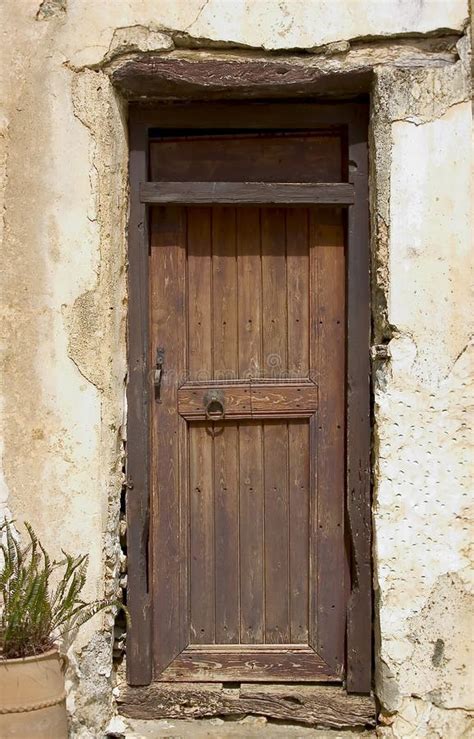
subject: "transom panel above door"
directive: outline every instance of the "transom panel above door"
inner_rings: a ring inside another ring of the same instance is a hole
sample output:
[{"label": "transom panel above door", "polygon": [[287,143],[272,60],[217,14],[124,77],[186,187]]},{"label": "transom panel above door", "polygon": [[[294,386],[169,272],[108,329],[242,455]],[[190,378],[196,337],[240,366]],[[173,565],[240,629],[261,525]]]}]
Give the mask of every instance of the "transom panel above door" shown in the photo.
[{"label": "transom panel above door", "polygon": [[144,417],[149,419],[148,476],[150,487],[150,518],[146,568],[147,611],[137,617],[151,626],[151,657],[155,682],[341,682],[346,676],[346,625],[351,586],[350,545],[346,521],[347,207],[354,202],[354,186],[349,183],[344,128],[336,125],[309,130],[252,130],[248,124],[242,128],[149,128],[148,175],[140,185],[141,198],[148,204],[149,249],[146,259],[148,318]]}]

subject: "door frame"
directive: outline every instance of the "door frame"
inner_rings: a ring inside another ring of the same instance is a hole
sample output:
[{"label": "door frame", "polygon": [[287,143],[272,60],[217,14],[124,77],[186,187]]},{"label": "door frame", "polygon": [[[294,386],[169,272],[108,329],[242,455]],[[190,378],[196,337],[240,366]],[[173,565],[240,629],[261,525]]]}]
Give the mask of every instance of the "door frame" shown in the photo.
[{"label": "door frame", "polygon": [[[223,102],[138,105],[130,108],[129,121],[130,151],[130,201],[128,271],[128,375],[127,398],[128,411],[127,434],[127,550],[128,572],[127,601],[132,621],[127,634],[127,677],[129,685],[148,685],[152,680],[152,595],[148,575],[148,552],[150,531],[149,430],[150,377],[148,336],[148,260],[149,244],[147,204],[143,194],[148,177],[148,150],[149,130],[153,128],[186,128],[320,129],[335,128],[340,130],[347,144],[348,181],[353,187],[353,203],[347,203],[347,276],[346,459],[346,511],[350,543],[351,587],[347,611],[346,652],[346,689],[354,693],[370,693],[372,682],[372,584],[370,459],[371,437],[370,412],[370,326],[371,320],[368,179],[368,105],[364,103],[250,102],[227,101]],[[286,195],[288,204],[293,201],[290,193]]]}]

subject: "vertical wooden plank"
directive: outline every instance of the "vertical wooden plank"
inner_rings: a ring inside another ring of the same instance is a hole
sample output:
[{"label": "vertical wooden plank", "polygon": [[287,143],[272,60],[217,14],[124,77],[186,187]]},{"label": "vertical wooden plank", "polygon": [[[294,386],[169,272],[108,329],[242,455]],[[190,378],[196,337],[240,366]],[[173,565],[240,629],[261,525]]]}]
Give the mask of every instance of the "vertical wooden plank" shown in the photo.
[{"label": "vertical wooden plank", "polygon": [[236,212],[234,208],[213,207],[212,212],[212,343],[214,374],[214,380],[229,380],[236,379],[238,375],[238,337],[237,314],[237,270],[236,247]]},{"label": "vertical wooden plank", "polygon": [[290,377],[308,377],[309,367],[309,264],[308,225],[309,209],[289,208],[286,213],[287,274],[288,326],[287,330],[288,340],[288,369]]},{"label": "vertical wooden plank", "polygon": [[[239,493],[238,470],[238,427],[234,424],[225,424],[219,427],[215,425],[214,452],[215,523],[216,643],[230,643],[239,641]],[[235,209],[214,207],[212,213],[212,328],[214,379],[223,381],[234,379],[238,376],[237,286],[236,235],[236,218]]]},{"label": "vertical wooden plank", "polygon": [[[251,644],[264,642],[265,633],[264,622],[264,499],[263,476],[263,428],[261,423],[240,423],[239,429],[240,499],[240,592],[241,604],[240,639],[242,643]],[[262,292],[260,208],[242,208],[237,210],[238,296],[238,343],[239,377],[243,379],[259,377],[262,373]]]},{"label": "vertical wooden plank", "polygon": [[[190,643],[213,643],[215,639],[215,574],[214,485],[213,438],[206,424],[196,424],[189,428],[190,503]],[[190,380],[203,380],[212,378],[213,367],[212,346],[212,237],[210,208],[188,208],[188,367]]]},{"label": "vertical wooden plank", "polygon": [[[309,613],[308,636],[309,643],[316,651],[318,648],[317,624],[318,620],[318,538],[319,534],[318,523],[318,500],[320,493],[318,473],[318,457],[319,407],[318,412],[312,416],[309,422],[309,493],[310,497],[309,504]],[[317,246],[314,239],[315,221],[315,208],[310,208],[309,213],[308,230],[309,252],[309,292],[310,308],[309,329],[310,341],[309,374],[311,379],[318,384],[318,396],[320,391],[319,385],[321,381],[319,362],[319,303]],[[321,401],[318,397],[318,407]]]},{"label": "vertical wooden plank", "polygon": [[164,350],[164,365],[159,399],[152,398],[152,433],[153,465],[151,473],[152,491],[152,516],[153,528],[151,568],[154,594],[157,603],[166,603],[166,608],[154,608],[154,655],[155,673],[159,674],[186,645],[183,623],[187,623],[186,586],[184,576],[186,572],[186,548],[182,538],[182,517],[185,513],[181,497],[186,495],[179,469],[186,462],[181,456],[185,450],[179,448],[180,439],[185,442],[182,427],[185,422],[175,412],[179,379],[185,371],[186,359],[186,322],[185,299],[186,227],[185,208],[164,207],[152,209],[150,264],[150,314],[151,330],[150,343],[151,365],[155,360],[156,350],[161,346]]},{"label": "vertical wooden plank", "polygon": [[238,343],[239,375],[241,379],[259,377],[262,370],[262,285],[260,243],[260,209],[247,207],[236,209],[237,227],[238,281]]},{"label": "vertical wooden plank", "polygon": [[[265,547],[265,641],[269,643],[283,643],[289,641],[289,540],[288,497],[288,439],[287,424],[283,422],[268,422],[263,426],[264,446],[264,463]],[[263,370],[267,377],[280,377],[285,375],[287,368],[287,312],[286,233],[285,210],[280,208],[262,208],[261,216]]]},{"label": "vertical wooden plank", "polygon": [[289,536],[290,558],[290,643],[308,643],[309,583],[309,427],[307,421],[294,421],[288,423],[289,463],[289,520],[290,532]]},{"label": "vertical wooden plank", "polygon": [[187,238],[188,246],[188,364],[189,380],[206,380],[212,378],[213,365],[212,350],[212,271],[211,208],[187,208],[188,230]]},{"label": "vertical wooden plank", "polygon": [[352,550],[352,587],[348,611],[347,640],[347,687],[350,692],[370,693],[372,680],[372,581],[371,536],[370,444],[371,438],[370,415],[370,275],[367,136],[368,132],[368,111],[366,106],[357,106],[348,126],[349,159],[352,164],[349,173],[349,181],[355,185],[355,203],[349,210],[348,292],[347,421],[347,507]]},{"label": "vertical wooden plank", "polygon": [[[178,443],[179,453],[178,476],[179,500],[179,526],[180,548],[180,644],[186,646],[189,642],[190,624],[189,573],[189,535],[190,523],[189,518],[190,514],[189,507],[189,445],[188,422],[179,415],[178,420]],[[184,372],[188,371],[186,364]]]},{"label": "vertical wooden plank", "polygon": [[317,325],[318,329],[317,354],[315,358],[319,389],[317,440],[317,478],[318,482],[317,529],[317,628],[315,649],[338,674],[343,669],[346,614],[345,578],[346,564],[344,541],[345,441],[345,257],[342,215],[338,208],[315,208],[312,215],[311,239],[313,244],[312,257],[316,262],[316,289],[318,297]]},{"label": "vertical wooden plank", "polygon": [[265,643],[288,643],[290,636],[289,611],[289,528],[288,483],[288,437],[287,424],[281,421],[275,422],[271,421],[264,424],[264,481],[265,505]]},{"label": "vertical wooden plank", "polygon": [[128,418],[127,425],[127,472],[128,486],[126,499],[127,517],[127,543],[128,563],[127,602],[132,617],[127,636],[127,678],[130,685],[146,685],[152,680],[152,629],[151,596],[148,585],[149,505],[149,436],[148,335],[149,286],[148,261],[149,257],[146,207],[139,202],[139,183],[147,178],[148,129],[145,123],[137,123],[132,115],[130,125],[130,194],[128,295],[129,301],[128,324],[128,351],[129,377],[127,391]]},{"label": "vertical wooden plank", "polygon": [[[307,422],[288,423],[289,464],[290,567],[290,629],[291,641],[295,643],[307,643],[309,635],[308,629],[309,607],[309,562],[310,544],[309,540],[310,494],[310,441],[309,426]],[[286,219],[288,327],[288,368],[290,377],[309,377],[310,328],[309,323],[310,290],[309,239],[309,209],[288,209]]]},{"label": "vertical wooden plank", "polygon": [[189,434],[190,498],[190,643],[215,643],[215,539],[214,516],[214,487],[213,436],[207,424],[190,424]]},{"label": "vertical wooden plank", "polygon": [[309,467],[310,477],[309,482],[310,490],[309,513],[309,618],[308,631],[309,643],[316,651],[318,648],[317,624],[318,620],[318,538],[319,534],[318,523],[318,501],[320,493],[318,474],[318,464],[319,450],[318,446],[320,393],[320,386],[321,379],[319,363],[319,317],[318,262],[317,245],[315,241],[315,208],[310,208],[309,213],[308,233],[309,245],[309,281],[310,315],[309,325],[310,343],[310,364],[309,373],[312,380],[318,384],[318,412],[312,416],[309,422]]},{"label": "vertical wooden plank", "polygon": [[246,422],[239,425],[240,501],[240,587],[241,609],[240,640],[243,644],[264,643],[264,499],[263,476],[263,433],[262,424],[254,422]]},{"label": "vertical wooden plank", "polygon": [[[314,414],[309,421],[309,539],[308,543],[309,547],[309,574],[308,597],[309,601],[308,616],[308,643],[317,651],[318,595],[317,587],[318,581],[318,525],[317,521],[318,511],[318,496],[319,492],[318,485],[318,415]],[[316,374],[311,365],[310,372]],[[313,360],[310,355],[310,363]],[[311,315],[314,313],[311,308]],[[311,275],[311,283],[313,282]]]},{"label": "vertical wooden plank", "polygon": [[239,536],[239,470],[238,425],[227,423],[223,426],[215,429],[214,446],[215,523],[215,579],[216,601],[216,643],[238,643],[240,639]]},{"label": "vertical wooden plank", "polygon": [[263,208],[261,212],[262,275],[263,300],[262,305],[263,329],[263,369],[265,376],[276,378],[285,376],[287,371],[287,326],[286,241],[285,208]]}]

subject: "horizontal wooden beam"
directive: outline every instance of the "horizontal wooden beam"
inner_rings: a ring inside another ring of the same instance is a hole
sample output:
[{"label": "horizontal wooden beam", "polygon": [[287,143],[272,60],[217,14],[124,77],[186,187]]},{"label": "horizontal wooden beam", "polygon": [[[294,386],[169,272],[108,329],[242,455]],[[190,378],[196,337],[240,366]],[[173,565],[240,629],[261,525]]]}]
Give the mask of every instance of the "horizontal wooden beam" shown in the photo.
[{"label": "horizontal wooden beam", "polygon": [[208,683],[183,683],[179,684],[153,683],[145,687],[130,687],[121,683],[118,701],[120,714],[131,718],[152,719],[185,719],[217,716],[262,715],[272,719],[301,722],[308,725],[336,729],[373,727],[375,723],[375,702],[371,696],[348,695],[342,687],[306,685],[273,685],[242,683],[239,688],[224,691],[222,683]]},{"label": "horizontal wooden beam", "polygon": [[318,387],[309,380],[301,380],[300,383],[291,382],[256,382],[252,381],[219,383],[191,383],[181,386],[178,390],[178,413],[189,421],[206,420],[206,407],[212,400],[213,392],[217,391],[218,403],[222,404],[223,417],[235,419],[295,418],[311,417],[318,408]]},{"label": "horizontal wooden beam", "polygon": [[214,649],[207,649],[207,644],[204,648],[194,645],[185,649],[155,680],[162,682],[192,682],[209,681],[238,682],[243,672],[251,670],[252,681],[275,682],[291,681],[297,673],[299,681],[314,682],[341,682],[341,676],[334,673],[321,657],[309,646],[299,645],[279,645],[280,649],[264,649],[246,649],[244,645],[239,645],[239,650],[219,646]]},{"label": "horizontal wooden beam", "polygon": [[[169,108],[171,100],[221,101],[230,98],[232,103],[239,102],[246,104],[252,99],[265,99],[263,106],[269,105],[268,98],[292,98],[291,105],[296,98],[325,98],[329,95],[352,96],[370,92],[374,65],[374,54],[361,54],[356,48],[348,56],[354,55],[349,63],[344,60],[336,62],[331,56],[318,55],[274,56],[226,58],[220,51],[205,53],[201,59],[199,54],[193,54],[192,58],[186,58],[187,50],[177,50],[167,54],[144,54],[119,65],[112,73],[112,80],[123,96],[131,100],[165,100]],[[326,101],[321,107],[331,107]],[[274,125],[281,123],[277,118]]]},{"label": "horizontal wooden beam", "polygon": [[211,205],[215,204],[230,205],[307,205],[320,204],[348,206],[354,203],[354,186],[349,183],[290,183],[268,182],[141,182],[140,187],[140,199],[142,203],[166,205]]},{"label": "horizontal wooden beam", "polygon": [[[340,102],[336,103],[302,102],[295,98],[290,101],[267,100],[263,102],[256,100],[206,100],[202,102],[190,102],[188,94],[188,101],[158,103],[142,102],[131,107],[129,113],[132,124],[145,125],[150,129],[189,129],[194,130],[198,129],[281,130],[331,129],[337,131],[352,125],[356,121],[366,117],[367,103]],[[193,62],[193,70],[197,66]],[[155,72],[152,80],[156,80]]]}]

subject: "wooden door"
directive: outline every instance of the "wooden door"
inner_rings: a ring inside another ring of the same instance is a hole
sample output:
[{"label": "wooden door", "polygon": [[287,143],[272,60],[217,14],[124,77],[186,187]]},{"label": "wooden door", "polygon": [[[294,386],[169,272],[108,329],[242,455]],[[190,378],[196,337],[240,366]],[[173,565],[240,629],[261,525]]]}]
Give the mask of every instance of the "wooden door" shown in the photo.
[{"label": "wooden door", "polygon": [[336,681],[343,678],[346,610],[349,579],[344,530],[345,348],[345,257],[343,212],[335,207],[154,207],[151,213],[150,284],[150,363],[162,362],[160,386],[152,400],[151,463],[152,511],[150,566],[153,603],[154,679],[166,681]]}]

